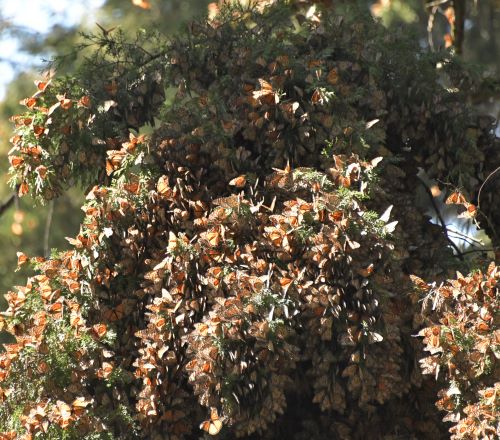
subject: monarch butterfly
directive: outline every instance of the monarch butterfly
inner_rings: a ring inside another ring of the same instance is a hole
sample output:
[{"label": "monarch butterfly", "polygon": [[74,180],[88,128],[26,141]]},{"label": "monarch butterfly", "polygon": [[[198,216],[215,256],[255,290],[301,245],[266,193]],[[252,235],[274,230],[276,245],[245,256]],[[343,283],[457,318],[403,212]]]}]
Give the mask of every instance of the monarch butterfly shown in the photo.
[{"label": "monarch butterfly", "polygon": [[106,172],[108,176],[110,175],[116,170],[120,167],[126,155],[126,151],[120,150],[108,150],[107,153],[108,158],[106,161]]},{"label": "monarch butterfly", "polygon": [[147,329],[139,330],[133,334],[140,339],[146,340],[157,341],[155,342],[161,341],[161,336],[155,329],[149,328],[145,328]]},{"label": "monarch butterfly", "polygon": [[337,84],[339,80],[339,76],[338,71],[336,68],[332,68],[334,69],[331,69],[327,76],[327,82],[332,85],[336,85]]},{"label": "monarch butterfly", "polygon": [[107,328],[105,324],[100,323],[92,326],[92,332],[96,337],[100,338],[104,337],[107,332]]},{"label": "monarch butterfly", "polygon": [[277,168],[273,168],[274,172],[271,176],[266,179],[268,184],[272,187],[284,188],[293,185],[293,174],[289,162],[288,162],[286,166],[283,170]]},{"label": "monarch butterfly", "polygon": [[217,409],[215,408],[211,408],[211,413],[210,420],[203,421],[200,425],[200,429],[205,430],[208,434],[212,435],[216,435],[221,431],[223,424],[218,415]]},{"label": "monarch butterfly", "polygon": [[229,185],[234,186],[238,187],[236,188],[241,188],[245,186],[246,184],[246,179],[245,175],[241,175],[233,179],[229,182]]},{"label": "monarch butterfly", "polygon": [[118,321],[116,320],[121,320],[125,315],[125,306],[123,303],[119,303],[117,307],[113,309],[107,308],[103,311],[103,316],[104,320],[111,322]]},{"label": "monarch butterfly", "polygon": [[11,166],[15,168],[16,167],[20,166],[24,161],[25,160],[21,157],[17,156],[9,156],[9,160],[11,164]]},{"label": "monarch butterfly", "polygon": [[[43,92],[51,82],[51,80],[46,81],[36,80],[34,82],[37,88],[40,92]],[[35,93],[34,97],[36,95]]]},{"label": "monarch butterfly", "polygon": [[468,202],[467,201],[463,194],[457,191],[456,191],[451,194],[448,197],[445,202],[447,204],[465,204]]},{"label": "monarch butterfly", "polygon": [[273,89],[272,85],[268,82],[262,79],[258,79],[261,89],[262,90],[254,91],[252,93],[252,97],[253,99],[262,103],[271,105],[279,103],[279,96]]},{"label": "monarch butterfly", "polygon": [[171,197],[174,191],[170,188],[168,178],[169,177],[163,176],[158,180],[157,185],[157,189],[158,193],[166,197]]},{"label": "monarch butterfly", "polygon": [[287,292],[294,280],[286,277],[284,277],[279,279],[280,286],[281,286],[285,293]]},{"label": "monarch butterfly", "polygon": [[132,181],[128,183],[126,183],[122,186],[125,190],[134,194],[137,194],[139,190],[140,185],[138,181]]},{"label": "monarch butterfly", "polygon": [[242,202],[242,198],[238,195],[233,194],[233,195],[226,197],[218,198],[213,201],[214,206],[219,206],[223,208],[230,209],[239,208]]},{"label": "monarch butterfly", "polygon": [[205,238],[211,246],[216,247],[220,244],[221,239],[221,235],[219,231],[215,228],[209,231],[208,231],[204,234]]}]

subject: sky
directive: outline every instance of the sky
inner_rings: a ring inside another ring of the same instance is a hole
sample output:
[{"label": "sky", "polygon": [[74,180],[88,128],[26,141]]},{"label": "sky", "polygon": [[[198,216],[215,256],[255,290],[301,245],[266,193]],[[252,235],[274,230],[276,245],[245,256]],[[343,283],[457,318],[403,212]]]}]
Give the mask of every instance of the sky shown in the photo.
[{"label": "sky", "polygon": [[[103,4],[105,0],[0,0],[0,9],[2,18],[8,20],[15,25],[24,27],[34,32],[45,33],[55,24],[59,23],[69,26],[79,23],[83,19],[92,20],[92,13]],[[0,31],[0,58],[12,60],[26,66],[34,61],[20,51],[17,42],[4,34]],[[16,73],[10,64],[0,60],[0,100],[4,97],[6,85],[13,79]]]}]

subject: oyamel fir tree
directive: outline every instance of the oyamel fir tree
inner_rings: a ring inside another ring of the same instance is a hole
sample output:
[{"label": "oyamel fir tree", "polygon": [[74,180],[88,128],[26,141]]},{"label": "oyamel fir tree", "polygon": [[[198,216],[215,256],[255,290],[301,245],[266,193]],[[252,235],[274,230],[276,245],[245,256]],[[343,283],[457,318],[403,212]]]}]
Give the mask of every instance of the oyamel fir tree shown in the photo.
[{"label": "oyamel fir tree", "polygon": [[[499,161],[490,122],[476,118],[464,102],[477,83],[450,54],[426,54],[404,33],[389,33],[367,15],[342,4],[323,10],[318,6],[266,2],[255,7],[226,6],[210,19],[194,23],[174,40],[141,32],[130,42],[118,30],[87,37],[88,58],[77,75],[37,83],[37,93],[25,100],[26,112],[13,118],[15,130],[10,158],[12,181],[20,192],[47,201],[78,182],[89,189],[80,233],[69,241],[71,246],[47,259],[19,254],[19,265],[30,264],[36,272],[25,284],[6,295],[9,306],[0,323],[14,338],[0,356],[1,439],[196,439],[211,436],[269,439],[446,438],[449,426],[453,438],[493,438],[499,422],[498,275],[496,265],[454,256],[442,228],[431,225],[414,198],[418,168],[460,190],[449,198],[486,226],[495,246],[498,216],[487,201],[491,186],[483,188],[481,210],[475,207],[478,188]],[[466,274],[475,263],[475,271],[444,283],[458,268]],[[450,425],[440,422],[442,409]],[[157,125],[145,136],[143,127]]]}]

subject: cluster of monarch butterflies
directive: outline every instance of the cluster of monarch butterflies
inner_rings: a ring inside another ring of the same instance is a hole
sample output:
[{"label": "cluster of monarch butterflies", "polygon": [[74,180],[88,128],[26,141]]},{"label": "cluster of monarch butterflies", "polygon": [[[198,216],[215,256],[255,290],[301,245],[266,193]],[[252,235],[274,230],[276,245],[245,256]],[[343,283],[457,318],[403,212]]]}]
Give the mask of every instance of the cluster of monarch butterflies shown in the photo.
[{"label": "cluster of monarch butterflies", "polygon": [[[275,169],[262,185],[251,185],[243,175],[229,181],[229,186],[239,186],[242,192],[210,201],[202,191],[197,193],[198,201],[186,201],[188,188],[197,188],[204,179],[169,163],[165,165],[172,172],[159,178],[156,185],[157,215],[174,225],[176,215],[186,221],[181,233],[165,232],[161,247],[147,246],[149,253],[156,256],[149,261],[138,296],[153,295],[156,299],[146,308],[147,330],[135,333],[141,340],[140,351],[145,357],[134,362],[144,383],[139,407],[145,421],[164,420],[162,413],[171,409],[172,380],[179,377],[181,364],[200,403],[220,415],[216,426],[229,425],[240,436],[264,431],[286,407],[286,397],[298,368],[295,360],[322,357],[326,340],[347,347],[345,362],[355,352],[355,362],[367,361],[373,353],[375,363],[376,343],[389,346],[395,356],[385,365],[384,388],[375,380],[369,386],[378,387],[380,391],[361,391],[363,368],[347,368],[344,377],[353,377],[351,388],[368,402],[373,400],[384,401],[393,393],[400,393],[404,390],[399,377],[397,330],[383,338],[384,324],[378,320],[380,299],[374,294],[369,279],[373,275],[373,283],[386,283],[381,263],[384,246],[377,250],[374,264],[368,263],[373,256],[370,240],[376,242],[381,238],[370,234],[360,217],[359,232],[348,233],[353,211],[361,209],[359,201],[343,199],[335,193],[341,186],[338,175],[348,176],[345,185],[361,188],[363,179],[379,161],[363,162],[358,157],[338,157],[331,163],[330,175],[306,168],[292,169],[288,164],[283,170]],[[174,419],[164,428],[174,432],[180,431],[186,420]],[[332,391],[317,394],[325,410],[338,409],[323,403],[332,398]],[[185,151],[181,144],[166,150],[170,160]],[[303,318],[307,337],[295,335],[296,321]],[[320,382],[331,376],[328,371],[320,375],[314,366],[310,372]],[[358,243],[357,234],[364,230],[364,247]],[[215,425],[208,420],[203,426],[214,431]],[[175,178],[180,170],[183,174],[183,180]],[[375,264],[379,265],[379,276],[374,273]],[[184,416],[190,417],[184,404]]]},{"label": "cluster of monarch butterflies", "polygon": [[[391,250],[363,218],[361,201],[337,193],[343,188],[357,190],[379,161],[365,162],[356,157],[335,156],[327,174],[307,168],[275,170],[263,185],[241,185],[240,193],[210,200],[203,187],[194,202],[185,197],[197,187],[196,178],[187,170],[175,167],[184,177],[176,180],[174,172],[155,181],[139,180],[134,176],[112,188],[94,188],[88,197],[87,218],[78,237],[70,240],[79,251],[66,253],[61,260],[39,261],[39,282],[49,283],[47,288],[39,287],[44,311],[55,323],[68,323],[75,335],[87,334],[104,344],[98,351],[82,350],[79,358],[95,357],[83,373],[105,382],[119,374],[130,379],[114,385],[113,395],[89,395],[76,375],[68,387],[91,406],[112,404],[114,399],[136,399],[137,419],[145,436],[162,429],[179,439],[193,431],[191,419],[199,416],[203,406],[210,410],[210,418],[199,426],[213,435],[227,425],[239,436],[265,432],[286,408],[286,393],[293,389],[294,376],[306,368],[306,374],[313,378],[314,398],[323,410],[345,412],[348,400],[356,399],[362,407],[404,392],[400,371],[398,328],[380,318],[386,307],[395,307],[377,292],[377,286],[389,283],[383,256]],[[85,280],[83,267],[94,267],[89,289],[101,303],[92,320],[83,316],[75,299],[82,291]],[[26,424],[30,433],[42,432],[54,419],[39,416],[36,423]],[[138,194],[149,190],[148,208],[136,222]],[[141,287],[130,296],[127,286],[135,276],[135,267],[143,267]],[[11,316],[21,313],[26,302],[13,295],[8,297]],[[76,415],[68,416],[65,423],[74,423],[84,431],[94,425]],[[106,348],[105,339],[110,328],[119,335],[120,346]],[[392,351],[383,366],[375,360],[385,351]],[[173,232],[181,219],[186,223],[185,232]],[[190,388],[202,406],[190,405]],[[29,329],[38,332],[37,345],[44,343],[44,330]],[[62,287],[52,294],[51,279]],[[295,331],[300,326],[307,330],[302,336]],[[337,181],[339,175],[349,176],[349,180]],[[26,256],[20,255],[20,265],[28,261]],[[9,359],[14,360],[19,356],[12,352]],[[313,364],[307,373],[308,358]]]},{"label": "cluster of monarch butterflies", "polygon": [[[92,100],[86,94],[76,99],[42,86],[48,102],[56,101],[52,121],[68,139],[57,147],[56,169],[39,161],[51,156],[50,135],[27,115],[15,119],[18,131],[10,164],[21,181],[23,195],[42,181],[67,175],[63,168],[76,160],[101,169],[100,182],[88,193],[81,233],[69,240],[74,249],[46,261],[19,254],[19,264],[32,263],[39,272],[26,285],[7,295],[8,309],[0,324],[17,339],[0,356],[0,425],[5,439],[71,435],[75,438],[108,433],[116,438],[196,439],[206,435],[254,438],[363,438],[416,432],[430,439],[440,435],[437,412],[422,407],[423,400],[433,407],[433,396],[417,394],[422,381],[410,350],[415,350],[413,319],[420,305],[403,270],[425,274],[425,265],[441,259],[445,252],[434,250],[445,241],[433,236],[422,213],[410,207],[408,176],[390,150],[398,148],[397,136],[442,144],[447,161],[448,138],[440,127],[430,136],[425,103],[420,103],[415,113],[386,81],[392,75],[377,76],[372,67],[386,61],[372,41],[397,42],[370,22],[332,14],[305,16],[293,10],[270,15],[222,9],[220,19],[190,27],[190,38],[173,40],[169,49],[168,75],[154,78],[151,88],[137,83],[130,90],[133,105],[120,112],[114,99],[106,100],[99,114],[123,118],[121,127],[150,121],[152,111],[137,115],[144,106],[155,107],[162,95],[159,81],[168,78],[178,89],[174,104],[162,113],[162,124],[149,139],[135,134],[94,137],[91,114]],[[104,87],[109,99],[119,96],[118,82],[113,76]],[[45,106],[38,94],[26,101],[27,108],[44,113]],[[90,158],[71,149],[83,137],[91,147]],[[491,320],[481,324],[485,334],[496,336]],[[390,220],[391,204],[403,227]],[[493,387],[480,391],[490,403]],[[430,344],[440,344],[433,335],[425,331]],[[389,120],[392,140],[385,145]],[[401,120],[415,114],[418,121]],[[272,41],[272,51],[262,51]],[[443,99],[437,91],[431,99]],[[465,205],[472,216],[473,204]]]},{"label": "cluster of monarch butterflies", "polygon": [[419,334],[423,339],[428,356],[420,360],[423,372],[430,375],[444,375],[451,387],[440,390],[437,405],[439,409],[447,413],[444,420],[454,424],[450,430],[453,439],[484,438],[495,438],[498,434],[500,398],[500,321],[497,314],[500,309],[500,269],[492,262],[485,272],[478,271],[468,277],[458,273],[456,279],[450,280],[437,287],[431,287],[418,278],[413,277],[415,285],[427,293],[424,310],[432,325],[422,329]]}]

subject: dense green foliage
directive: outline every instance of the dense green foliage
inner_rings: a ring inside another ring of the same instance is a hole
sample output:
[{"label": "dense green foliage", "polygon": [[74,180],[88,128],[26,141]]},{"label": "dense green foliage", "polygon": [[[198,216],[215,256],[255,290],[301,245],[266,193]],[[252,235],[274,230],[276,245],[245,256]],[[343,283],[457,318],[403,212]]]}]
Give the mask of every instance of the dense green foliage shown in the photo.
[{"label": "dense green foliage", "polygon": [[[479,210],[473,203],[480,184],[498,163],[492,121],[478,118],[465,103],[479,80],[448,53],[426,53],[403,32],[388,32],[370,16],[345,4],[327,9],[277,2],[268,7],[226,6],[209,21],[193,23],[186,32],[173,39],[141,31],[131,41],[119,30],[86,38],[87,59],[75,74],[39,84],[37,93],[25,101],[26,112],[14,118],[16,126],[10,160],[13,185],[40,200],[50,200],[78,182],[89,188],[80,233],[69,241],[73,248],[46,259],[19,255],[19,265],[31,264],[37,274],[7,296],[9,308],[0,322],[16,339],[0,357],[0,425],[4,438],[147,438],[191,439],[210,434],[228,438],[378,438],[386,436],[441,438],[447,430],[434,406],[438,387],[419,373],[423,347],[413,335],[447,315],[450,331],[431,343],[444,353],[422,362],[446,363],[456,352],[444,343],[447,333],[457,334],[449,314],[482,307],[485,326],[458,325],[466,351],[472,349],[476,335],[489,337],[488,367],[476,372],[478,389],[469,390],[468,369],[449,369],[442,377],[467,396],[452,408],[439,400],[439,407],[454,412],[454,438],[476,438],[474,429],[493,438],[498,421],[498,401],[491,397],[498,365],[498,276],[493,264],[487,271],[487,300],[482,294],[458,296],[422,313],[420,301],[430,294],[428,285],[414,275],[438,283],[453,275],[453,269],[469,270],[484,260],[454,257],[441,228],[431,225],[413,199],[419,166],[457,191],[453,199],[486,226],[497,246],[495,207],[484,201],[492,189],[485,187]],[[475,407],[482,421],[475,428],[465,422]],[[435,299],[448,290],[444,286],[433,291]],[[147,125],[152,136],[139,134]],[[477,402],[486,398],[486,410]]]}]

